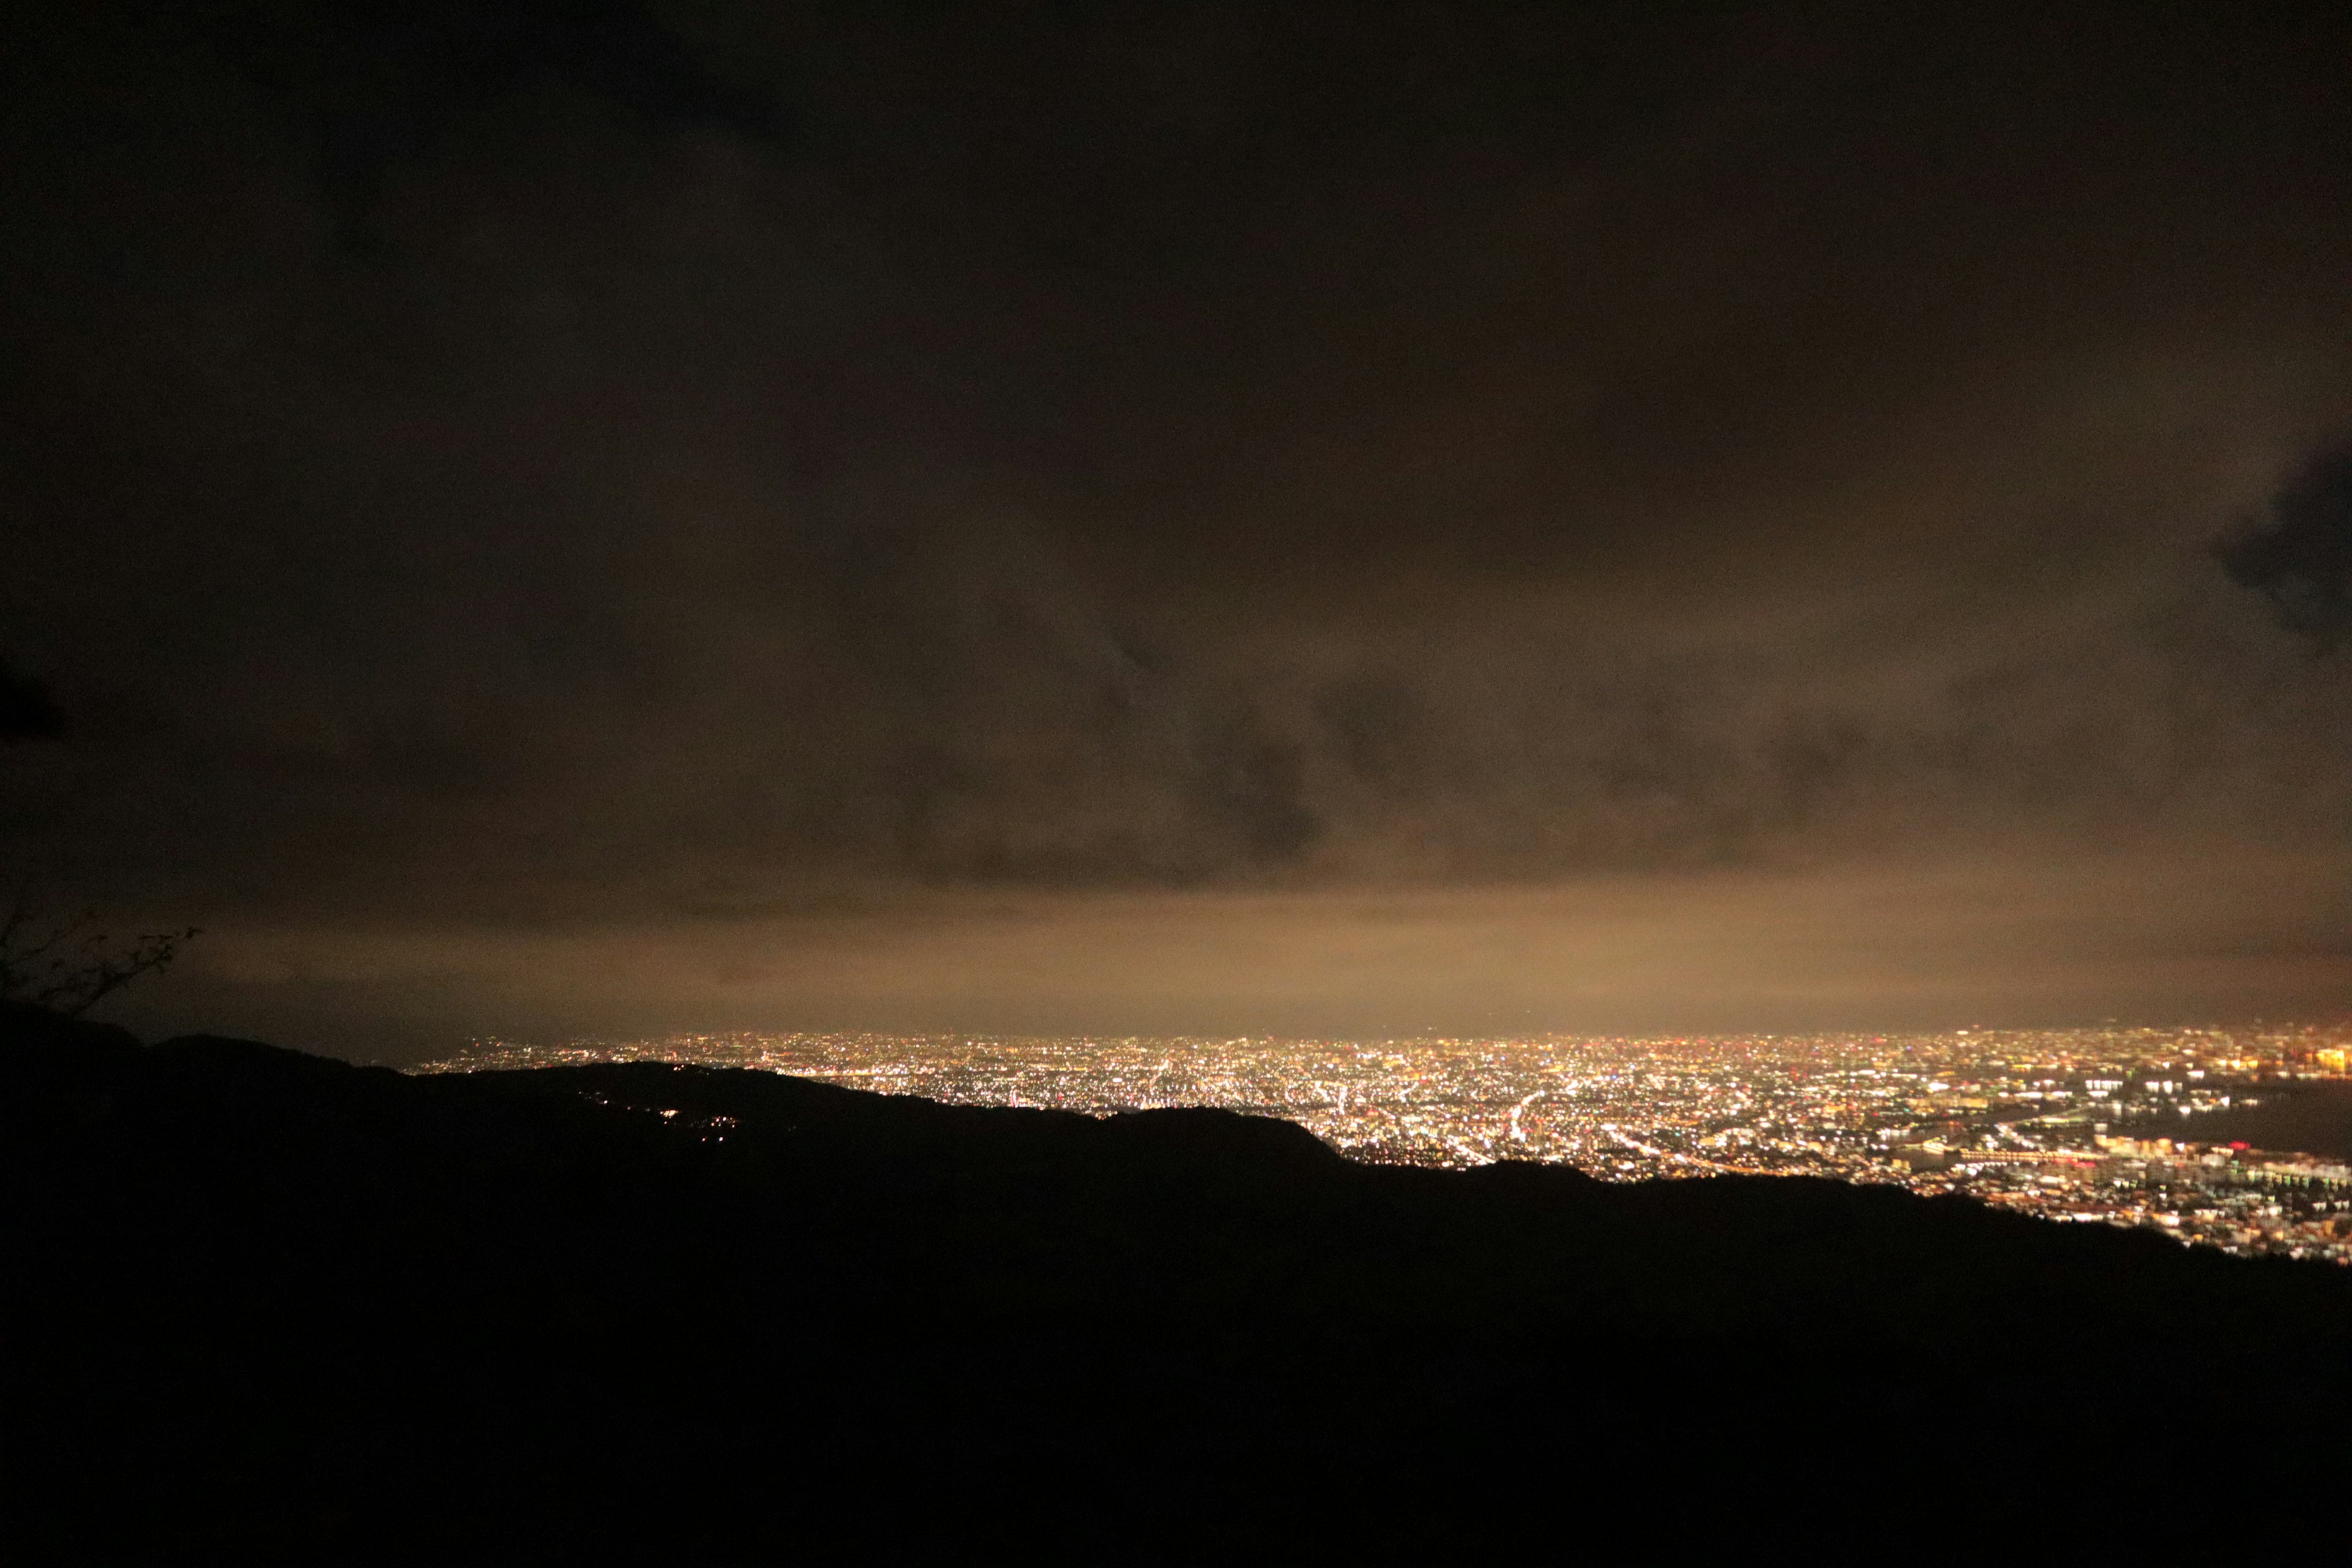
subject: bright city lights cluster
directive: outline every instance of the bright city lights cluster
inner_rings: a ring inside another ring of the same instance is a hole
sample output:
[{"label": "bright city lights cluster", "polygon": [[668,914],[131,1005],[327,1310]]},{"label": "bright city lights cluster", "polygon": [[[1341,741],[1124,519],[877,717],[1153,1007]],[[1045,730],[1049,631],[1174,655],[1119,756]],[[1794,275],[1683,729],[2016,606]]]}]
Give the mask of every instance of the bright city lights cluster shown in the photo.
[{"label": "bright city lights cluster", "polygon": [[1922,1194],[1958,1194],[2049,1219],[2143,1226],[2242,1255],[2279,1254],[2352,1264],[2352,1167],[2334,1160],[2200,1137],[2212,1115],[2348,1077],[2345,1032],[2311,1030],[2105,1029],[1662,1039],[1411,1040],[1374,1044],[1271,1038],[1052,1038],[757,1034],[536,1046],[487,1039],[423,1071],[478,1070],[644,1059],[755,1068],[955,1103],[1056,1108],[1093,1113],[1202,1104],[1294,1121],[1359,1160],[1454,1166],[1516,1159],[1567,1163],[1600,1178],[1622,1181],[1726,1174],[1798,1174],[1901,1184]]}]

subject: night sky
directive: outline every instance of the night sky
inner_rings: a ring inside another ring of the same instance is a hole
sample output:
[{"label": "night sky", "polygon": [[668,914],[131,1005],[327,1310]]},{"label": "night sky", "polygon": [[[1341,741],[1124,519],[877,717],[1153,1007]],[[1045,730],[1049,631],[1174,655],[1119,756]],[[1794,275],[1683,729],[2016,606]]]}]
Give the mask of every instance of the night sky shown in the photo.
[{"label": "night sky", "polygon": [[0,648],[21,738],[0,751],[0,860],[53,903],[206,934],[115,1016],[397,1060],[487,1031],[530,1036],[735,1027],[1353,1033],[1777,1030],[2336,1016],[2352,996],[2352,26],[2334,6],[939,5],[213,3],[23,7],[0,72]]}]

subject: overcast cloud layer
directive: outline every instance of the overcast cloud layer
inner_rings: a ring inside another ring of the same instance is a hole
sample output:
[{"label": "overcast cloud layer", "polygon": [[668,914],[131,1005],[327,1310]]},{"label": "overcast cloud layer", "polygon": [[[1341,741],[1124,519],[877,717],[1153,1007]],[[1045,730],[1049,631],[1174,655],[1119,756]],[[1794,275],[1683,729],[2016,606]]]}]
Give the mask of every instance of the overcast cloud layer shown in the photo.
[{"label": "overcast cloud layer", "polygon": [[2341,898],[2352,803],[2352,696],[2328,602],[2216,547],[2333,481],[2310,465],[2352,433],[2352,55],[2304,6],[2156,21],[2142,8],[1955,8],[1940,21],[1855,5],[1671,15],[1656,7],[1129,7],[1015,19],[869,8],[516,5],[56,8],[29,26],[0,98],[0,373],[14,416],[0,437],[0,658],[47,686],[68,732],[0,752],[9,859],[68,899],[210,931],[148,1011],[390,1054],[469,1031],[772,1026],[1118,1029],[1729,1028],[2332,1011],[2352,998]]}]

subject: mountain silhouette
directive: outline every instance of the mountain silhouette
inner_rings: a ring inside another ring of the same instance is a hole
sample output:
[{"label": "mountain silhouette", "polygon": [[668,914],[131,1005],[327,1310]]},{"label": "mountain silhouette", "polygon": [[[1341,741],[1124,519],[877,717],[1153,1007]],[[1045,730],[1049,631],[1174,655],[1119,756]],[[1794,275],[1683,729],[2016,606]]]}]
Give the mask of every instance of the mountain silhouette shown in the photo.
[{"label": "mountain silhouette", "polygon": [[1444,1172],[1351,1163],[1294,1125],[1203,1109],[1110,1116],[950,1106],[751,1072],[641,1064],[416,1078],[208,1036],[144,1046],[119,1030],[21,1011],[0,1017],[0,1392],[11,1535],[41,1558],[281,1556],[307,1561],[629,1560],[1658,1560],[1794,1545],[1815,1556],[1961,1557],[2139,1541],[2258,1545],[2327,1516],[2352,1448],[2352,1287],[2336,1268],[2191,1251],[2152,1235],[2041,1223],[1957,1201],[1801,1179],[1728,1178],[1611,1186],[1555,1165]]}]

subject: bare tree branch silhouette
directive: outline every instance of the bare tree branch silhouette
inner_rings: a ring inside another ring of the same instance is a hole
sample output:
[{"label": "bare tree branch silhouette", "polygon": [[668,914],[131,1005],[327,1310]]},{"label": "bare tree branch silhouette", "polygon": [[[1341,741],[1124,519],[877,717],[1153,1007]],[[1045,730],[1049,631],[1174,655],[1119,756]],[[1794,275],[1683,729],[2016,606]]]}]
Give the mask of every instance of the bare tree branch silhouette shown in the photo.
[{"label": "bare tree branch silhouette", "polygon": [[[0,1005],[29,1005],[68,1016],[79,1016],[134,980],[166,969],[199,930],[191,927],[119,939],[103,928],[94,910],[66,917],[44,913],[34,895],[29,876],[20,878],[5,915],[0,915]],[[66,730],[65,716],[43,686],[0,662],[0,742],[61,739]]]}]

